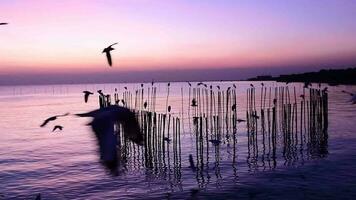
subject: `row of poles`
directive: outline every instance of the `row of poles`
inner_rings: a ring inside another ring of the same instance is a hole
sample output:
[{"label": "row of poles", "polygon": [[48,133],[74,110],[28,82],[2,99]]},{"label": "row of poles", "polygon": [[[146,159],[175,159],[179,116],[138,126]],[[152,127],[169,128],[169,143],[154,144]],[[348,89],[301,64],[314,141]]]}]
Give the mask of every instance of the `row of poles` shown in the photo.
[{"label": "row of poles", "polygon": [[[133,92],[125,89],[120,97],[115,89],[113,103],[110,95],[99,95],[100,108],[115,104],[129,108],[135,112],[145,138],[143,146],[138,146],[130,142],[121,133],[119,125],[117,135],[122,151],[123,157],[127,159],[127,164],[134,168],[140,166],[150,169],[156,174],[167,178],[173,187],[179,186],[181,182],[182,154],[182,146],[181,139],[187,131],[193,140],[193,154],[195,158],[189,160],[190,166],[195,173],[198,184],[202,187],[210,181],[210,172],[213,168],[216,180],[221,180],[220,164],[221,146],[226,144],[226,149],[230,149],[232,156],[232,167],[237,178],[237,134],[238,122],[246,121],[247,151],[247,163],[250,169],[257,169],[258,167],[275,168],[277,164],[277,157],[283,157],[287,165],[304,158],[316,155],[323,156],[327,155],[328,99],[328,92],[319,88],[305,88],[297,92],[296,87],[268,87],[262,86],[260,90],[254,87],[247,89],[246,102],[246,119],[238,119],[237,114],[238,107],[236,86],[229,87],[225,90],[202,84],[195,87],[190,85],[185,96],[181,87],[181,98],[170,99],[170,84],[167,84],[166,97],[157,98],[157,88],[153,86],[146,89],[142,86]],[[179,102],[174,104],[177,108],[181,102],[181,107],[178,112],[172,112],[171,104],[174,100]],[[185,130],[183,120],[188,120],[189,130]],[[282,153],[278,153],[277,148],[282,147]],[[156,109],[158,104],[162,109]]]}]

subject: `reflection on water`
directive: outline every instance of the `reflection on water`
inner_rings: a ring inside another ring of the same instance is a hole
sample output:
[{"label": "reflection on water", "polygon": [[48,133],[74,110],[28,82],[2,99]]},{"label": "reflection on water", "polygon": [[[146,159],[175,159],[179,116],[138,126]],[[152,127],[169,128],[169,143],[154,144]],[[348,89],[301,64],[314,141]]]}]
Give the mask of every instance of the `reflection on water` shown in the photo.
[{"label": "reflection on water", "polygon": [[[186,83],[143,85],[136,84],[116,85],[104,85],[69,86],[62,90],[63,94],[55,94],[47,89],[60,86],[49,86],[43,94],[11,95],[11,88],[2,89],[1,103],[1,127],[3,135],[0,141],[0,181],[5,184],[0,189],[0,193],[8,198],[33,198],[39,191],[43,198],[57,199],[158,198],[188,198],[192,197],[213,198],[232,198],[238,196],[250,198],[272,198],[271,194],[282,195],[273,189],[275,187],[282,191],[290,185],[298,185],[309,190],[292,189],[286,197],[298,198],[293,193],[309,194],[308,191],[319,191],[336,186],[353,187],[342,179],[345,176],[355,181],[352,171],[355,162],[351,159],[349,151],[353,149],[352,120],[355,120],[355,108],[343,101],[344,95],[338,93],[339,88],[331,88],[327,97],[318,87],[314,90],[305,89],[299,84],[291,85],[288,90],[284,85],[271,82],[262,87],[251,88],[249,82],[236,83],[237,89],[230,83],[207,83],[207,88],[203,85],[189,87]],[[146,141],[142,147],[129,142],[118,128],[117,133],[123,163],[120,177],[112,177],[100,166],[96,152],[95,140],[90,129],[85,126],[86,120],[75,118],[64,118],[59,121],[65,127],[61,133],[54,135],[48,130],[38,128],[42,120],[65,110],[74,113],[96,109],[100,103],[105,107],[108,102],[135,109]],[[93,91],[102,89],[104,94],[113,94],[104,99],[92,98],[85,105],[81,92],[82,88]],[[336,170],[332,176],[328,176],[331,180],[320,183],[327,169]],[[329,107],[329,113],[325,112],[325,106]],[[329,98],[327,105],[323,98]],[[344,192],[345,198],[351,193]],[[252,183],[259,187],[249,187]],[[305,177],[295,180],[292,177]],[[239,118],[247,121],[238,122]],[[344,170],[337,171],[342,166]]]}]

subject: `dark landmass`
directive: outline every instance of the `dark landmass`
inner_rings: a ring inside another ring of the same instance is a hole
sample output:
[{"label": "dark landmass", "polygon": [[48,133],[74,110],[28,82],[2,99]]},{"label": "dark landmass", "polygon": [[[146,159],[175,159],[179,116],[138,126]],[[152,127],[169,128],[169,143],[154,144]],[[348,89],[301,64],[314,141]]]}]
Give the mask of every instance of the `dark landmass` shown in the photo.
[{"label": "dark landmass", "polygon": [[258,76],[254,78],[246,79],[249,81],[266,81],[289,82],[301,82],[322,83],[326,83],[330,85],[341,85],[339,84],[348,85],[356,85],[356,68],[349,68],[345,69],[330,69],[326,70],[324,69],[317,72],[310,72],[298,74],[282,75],[275,77],[269,75],[259,76]]}]

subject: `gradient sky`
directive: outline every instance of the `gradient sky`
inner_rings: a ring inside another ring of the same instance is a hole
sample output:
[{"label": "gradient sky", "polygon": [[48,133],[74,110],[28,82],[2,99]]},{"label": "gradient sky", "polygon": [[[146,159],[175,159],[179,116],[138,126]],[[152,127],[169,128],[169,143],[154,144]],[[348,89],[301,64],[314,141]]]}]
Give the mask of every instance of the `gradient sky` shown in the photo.
[{"label": "gradient sky", "polygon": [[[286,71],[299,66],[308,67],[348,67],[356,63],[356,0],[327,0],[317,1],[297,0],[293,1],[277,0],[256,1],[252,0],[204,0],[200,1],[196,0],[105,0],[0,0],[0,22],[9,22],[8,26],[0,26],[0,75],[43,73],[78,73],[84,70],[88,73],[103,72],[121,72],[153,70],[235,68],[244,68],[285,67]],[[114,68],[108,68],[102,49],[114,42],[120,42],[112,53]]]}]

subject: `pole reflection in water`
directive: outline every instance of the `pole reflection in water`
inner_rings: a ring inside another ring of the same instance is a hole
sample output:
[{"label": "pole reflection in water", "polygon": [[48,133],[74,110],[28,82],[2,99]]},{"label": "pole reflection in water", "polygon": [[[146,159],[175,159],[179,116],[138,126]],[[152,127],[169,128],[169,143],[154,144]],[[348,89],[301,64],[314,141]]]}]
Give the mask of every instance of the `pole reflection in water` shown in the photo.
[{"label": "pole reflection in water", "polygon": [[[180,88],[180,99],[176,99],[168,93],[173,84],[167,84],[167,97],[157,98],[157,88],[153,85],[146,89],[142,86],[133,93],[129,90],[125,90],[120,97],[115,89],[114,103],[135,110],[144,138],[144,143],[142,147],[131,142],[123,135],[122,126],[117,124],[115,129],[121,154],[127,171],[138,171],[144,169],[148,178],[156,178],[166,180],[172,191],[181,190],[185,175],[195,176],[198,188],[206,188],[210,183],[215,183],[216,187],[220,187],[227,174],[232,175],[234,180],[238,182],[238,172],[240,167],[247,167],[250,172],[270,170],[282,165],[303,165],[306,160],[328,156],[328,93],[320,89],[304,88],[299,95],[295,87],[268,87],[262,84],[262,88],[250,87],[246,93],[246,101],[237,102],[236,87],[229,87],[225,89],[201,84],[196,87],[190,85],[185,94],[183,88]],[[110,95],[100,95],[100,107],[105,107],[111,104]],[[238,116],[238,110],[245,113],[245,120]],[[182,139],[187,137],[184,142],[193,141],[193,146],[182,143]],[[222,163],[225,167],[227,162],[231,168],[221,168]],[[184,127],[183,119],[188,123]],[[166,108],[158,109],[163,104]],[[177,109],[173,105],[180,105]],[[174,104],[174,100],[180,103]]]}]

